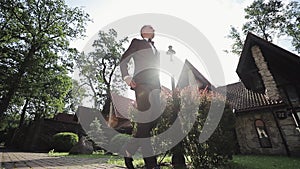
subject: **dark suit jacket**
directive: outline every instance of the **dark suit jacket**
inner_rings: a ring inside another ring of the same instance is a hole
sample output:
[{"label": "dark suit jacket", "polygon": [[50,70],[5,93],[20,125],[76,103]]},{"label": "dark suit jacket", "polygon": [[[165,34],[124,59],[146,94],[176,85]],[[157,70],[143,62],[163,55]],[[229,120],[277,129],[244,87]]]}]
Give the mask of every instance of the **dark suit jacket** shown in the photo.
[{"label": "dark suit jacket", "polygon": [[159,87],[160,85],[159,77],[160,59],[159,54],[155,48],[154,52],[149,41],[147,41],[143,39],[133,39],[131,42],[130,46],[128,48],[124,53],[121,58],[120,68],[121,70],[122,76],[123,78],[128,75],[128,63],[131,58],[133,58],[134,62],[134,72],[133,79],[136,83],[137,85],[142,84],[147,84],[154,85]]}]

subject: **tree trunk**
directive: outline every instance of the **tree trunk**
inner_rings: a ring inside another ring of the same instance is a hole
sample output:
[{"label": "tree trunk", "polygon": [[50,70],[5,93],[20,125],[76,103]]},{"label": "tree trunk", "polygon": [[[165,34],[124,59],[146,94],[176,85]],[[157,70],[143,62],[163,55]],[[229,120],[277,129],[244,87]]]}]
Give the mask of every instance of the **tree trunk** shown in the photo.
[{"label": "tree trunk", "polygon": [[[171,149],[172,157],[172,164],[174,169],[186,169],[186,163],[184,155],[184,150],[183,143],[181,140],[176,146]],[[178,113],[180,109],[180,105],[179,98],[176,94],[174,89],[175,89],[174,77],[173,79],[172,77],[172,86],[174,86],[172,91],[173,105],[173,117],[172,122],[174,122],[178,117]]]},{"label": "tree trunk", "polygon": [[0,103],[0,117],[2,118],[4,114],[7,110],[10,102],[14,95],[20,82],[20,78],[16,78],[11,85],[11,87],[9,89],[7,94],[3,96],[3,97]]},{"label": "tree trunk", "polygon": [[9,86],[12,86],[8,89],[8,93],[5,95],[3,97],[0,103],[0,118],[2,118],[5,112],[6,112],[11,100],[16,92],[20,84],[22,76],[23,76],[26,71],[26,69],[32,65],[33,63],[32,59],[36,50],[36,47],[32,47],[29,51],[23,63],[21,63],[20,67],[20,71],[14,75],[13,76],[11,81],[10,82]]},{"label": "tree trunk", "polygon": [[185,159],[183,149],[183,145],[181,141],[179,144],[178,144],[171,150],[172,154],[172,162],[171,162],[173,166],[174,169],[185,169],[187,168]]},{"label": "tree trunk", "polygon": [[26,99],[24,106],[23,106],[21,115],[18,128],[20,129],[23,125],[24,124],[25,116],[28,104],[29,104],[29,99]]},{"label": "tree trunk", "polygon": [[101,112],[104,117],[105,115],[105,117],[109,115],[110,107],[111,99],[112,98],[108,96],[106,100],[105,99],[105,104],[104,104],[102,112]]}]

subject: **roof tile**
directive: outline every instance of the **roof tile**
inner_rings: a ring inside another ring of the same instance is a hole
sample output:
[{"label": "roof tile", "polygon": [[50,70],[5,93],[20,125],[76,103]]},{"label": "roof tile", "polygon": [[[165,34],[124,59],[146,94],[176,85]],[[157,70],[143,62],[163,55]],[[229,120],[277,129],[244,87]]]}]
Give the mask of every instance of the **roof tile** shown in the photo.
[{"label": "roof tile", "polygon": [[282,100],[276,101],[268,99],[265,94],[257,93],[247,89],[246,88],[242,82],[238,82],[236,83],[230,84],[226,86],[218,87],[217,90],[218,91],[223,94],[226,94],[227,100],[228,102],[232,107],[234,109],[237,111],[246,110],[256,109],[262,107],[280,104],[284,102]]}]

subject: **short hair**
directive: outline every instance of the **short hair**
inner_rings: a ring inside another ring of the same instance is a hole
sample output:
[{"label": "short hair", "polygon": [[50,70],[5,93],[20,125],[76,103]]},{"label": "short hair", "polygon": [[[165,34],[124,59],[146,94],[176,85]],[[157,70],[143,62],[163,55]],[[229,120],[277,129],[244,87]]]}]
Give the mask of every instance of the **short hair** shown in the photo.
[{"label": "short hair", "polygon": [[152,29],[154,28],[150,25],[144,25],[140,30],[141,37],[144,32],[142,31],[146,28],[152,28]]}]

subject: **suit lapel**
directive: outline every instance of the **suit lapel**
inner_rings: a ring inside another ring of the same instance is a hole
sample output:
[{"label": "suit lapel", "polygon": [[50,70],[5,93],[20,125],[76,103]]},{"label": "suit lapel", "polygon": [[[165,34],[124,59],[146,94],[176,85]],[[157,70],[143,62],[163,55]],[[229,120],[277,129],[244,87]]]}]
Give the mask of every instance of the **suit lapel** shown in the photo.
[{"label": "suit lapel", "polygon": [[[142,47],[142,49],[146,49],[150,48],[153,54],[156,55],[158,54],[158,52],[156,48],[153,43],[151,45],[150,42],[149,43],[146,39],[141,40],[143,41],[144,47]],[[153,45],[153,49],[152,47]]]},{"label": "suit lapel", "polygon": [[155,46],[153,45],[155,53],[154,51],[155,56],[156,54],[157,56],[158,52]]}]

